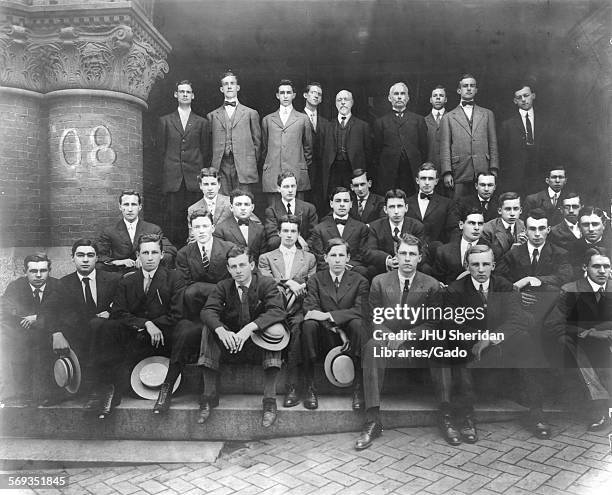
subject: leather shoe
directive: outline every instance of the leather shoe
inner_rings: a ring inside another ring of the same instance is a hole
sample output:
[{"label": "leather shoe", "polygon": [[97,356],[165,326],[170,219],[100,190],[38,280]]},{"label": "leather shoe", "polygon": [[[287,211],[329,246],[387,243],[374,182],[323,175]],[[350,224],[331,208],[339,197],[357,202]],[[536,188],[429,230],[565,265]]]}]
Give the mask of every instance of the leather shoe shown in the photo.
[{"label": "leather shoe", "polygon": [[294,384],[288,384],[287,388],[283,403],[283,407],[288,408],[293,407],[299,404],[300,400],[298,395]]},{"label": "leather shoe", "polygon": [[110,416],[117,405],[121,404],[121,397],[115,394],[115,389],[114,385],[109,385],[105,390],[102,396],[100,403],[100,409],[98,413],[98,419],[103,420]]},{"label": "leather shoe", "polygon": [[610,426],[610,419],[607,414],[602,414],[601,416],[593,420],[588,426],[586,431],[593,432],[597,432],[607,430]]},{"label": "leather shoe", "polygon": [[314,410],[318,408],[318,398],[314,386],[309,386],[307,392],[306,396],[304,399],[303,404],[305,408],[310,410]]},{"label": "leather shoe", "polygon": [[352,409],[355,411],[359,411],[363,410],[365,406],[365,402],[363,394],[361,387],[360,387],[353,389],[352,402]]},{"label": "leather shoe", "polygon": [[475,423],[472,414],[467,414],[462,421],[462,425],[460,429],[461,436],[463,441],[467,443],[472,444],[476,443],[478,439],[477,431],[475,425]]},{"label": "leather shoe", "polygon": [[550,425],[541,421],[534,424],[534,434],[536,438],[543,439],[550,439],[551,437],[551,430]]},{"label": "leather shoe", "polygon": [[217,407],[219,403],[219,396],[210,397],[206,396],[202,396],[200,402],[199,412],[197,422],[199,424],[204,424],[209,419],[211,412],[212,408]]},{"label": "leather shoe", "polygon": [[371,421],[365,423],[363,428],[355,444],[355,450],[362,450],[368,448],[372,444],[374,439],[378,438],[383,433],[383,427],[381,423]]},{"label": "leather shoe", "polygon": [[168,383],[163,383],[161,386],[157,401],[154,406],[153,411],[154,414],[163,414],[167,412],[170,407],[172,394],[171,385]]},{"label": "leather shoe", "polygon": [[277,414],[277,406],[276,399],[270,398],[264,398],[263,403],[262,426],[265,428],[272,426],[276,420]]},{"label": "leather shoe", "polygon": [[450,414],[442,414],[440,422],[440,428],[442,432],[444,439],[451,445],[456,446],[461,444],[461,435],[457,429],[452,422],[452,418]]}]

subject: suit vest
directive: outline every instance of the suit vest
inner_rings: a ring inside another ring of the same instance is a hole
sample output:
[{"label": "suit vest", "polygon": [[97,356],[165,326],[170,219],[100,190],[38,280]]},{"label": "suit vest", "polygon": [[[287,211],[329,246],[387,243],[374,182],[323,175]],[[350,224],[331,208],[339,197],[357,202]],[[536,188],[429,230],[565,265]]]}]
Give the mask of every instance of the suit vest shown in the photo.
[{"label": "suit vest", "polygon": [[229,117],[224,107],[223,109],[224,116],[225,122],[225,140],[224,155],[228,156],[233,150],[232,136],[234,117],[236,113],[235,109],[231,119]]}]

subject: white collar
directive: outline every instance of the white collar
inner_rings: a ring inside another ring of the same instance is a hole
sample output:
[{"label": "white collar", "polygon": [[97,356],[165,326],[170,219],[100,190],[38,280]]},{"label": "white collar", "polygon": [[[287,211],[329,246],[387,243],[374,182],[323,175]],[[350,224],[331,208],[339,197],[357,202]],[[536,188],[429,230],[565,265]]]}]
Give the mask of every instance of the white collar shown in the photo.
[{"label": "white collar", "polygon": [[530,118],[530,120],[533,120],[534,110],[533,112],[533,107],[529,110],[518,109],[524,121],[526,115],[528,114]]},{"label": "white collar", "polygon": [[[241,284],[247,288],[247,293],[249,289],[253,279],[251,278],[249,282],[245,284]],[[237,290],[241,290],[240,287],[240,286],[235,280],[235,285],[237,289]]]},{"label": "white collar", "polygon": [[279,244],[279,249],[283,255],[295,255],[297,251],[297,248],[295,244],[294,245],[292,248],[288,248],[284,246],[281,244],[280,246]]},{"label": "white collar", "polygon": [[[91,282],[91,280],[95,281],[96,279],[96,270],[94,269],[87,277]],[[76,272],[78,277],[82,284],[83,278],[86,277],[78,272]]]},{"label": "white collar", "polygon": [[413,282],[416,275],[416,269],[415,272],[409,277],[405,277],[401,274],[399,270],[397,270],[397,272],[400,284],[400,288],[402,291],[405,283],[405,279],[409,281],[409,287],[412,288]]},{"label": "white collar", "polygon": [[488,292],[490,283],[490,278],[484,283],[482,283],[482,284],[470,276],[473,285],[477,292],[478,291],[481,284],[483,286],[483,290],[484,292]]},{"label": "white collar", "polygon": [[432,112],[431,113],[434,118],[436,117],[437,113],[440,113],[440,117],[444,115],[445,111],[445,110],[444,106],[442,109],[438,110],[432,108]]},{"label": "white collar", "polygon": [[500,221],[501,220],[505,230],[507,230],[509,226],[514,234],[515,230],[516,222],[514,224],[510,224],[508,223],[500,217]]},{"label": "white collar", "polygon": [[539,260],[539,256],[541,256],[543,250],[546,244],[546,243],[538,247],[535,246],[530,243],[532,242],[527,241],[527,247],[530,259],[531,258],[533,257],[533,251],[534,249],[538,249],[538,262]]},{"label": "white collar", "polygon": [[329,273],[331,277],[333,282],[335,282],[336,277],[340,283],[341,282],[345,272],[347,271],[345,270],[339,275],[333,274],[330,269]]},{"label": "white collar", "polygon": [[293,106],[291,105],[287,106],[280,106],[279,109],[279,114],[288,114],[293,110]]},{"label": "white collar", "polygon": [[349,115],[343,116],[340,114],[338,114],[337,121],[340,123],[342,123],[342,117],[345,117],[344,121],[345,125],[346,125],[352,116],[352,113],[347,114]]},{"label": "white collar", "polygon": [[402,232],[403,222],[404,224],[404,220],[403,218],[399,225],[394,225],[392,221],[390,219],[388,220],[391,230],[392,234],[393,233],[395,228],[397,227],[399,229],[400,233]]},{"label": "white collar", "polygon": [[143,270],[141,270],[145,279],[149,277],[149,278],[153,279],[159,267],[155,269],[155,270],[147,272]]},{"label": "white collar", "polygon": [[28,282],[31,288],[31,292],[33,292],[38,289],[41,293],[43,293],[46,287],[46,283],[42,286],[39,288],[37,288],[33,286]]},{"label": "white collar", "polygon": [[603,288],[604,292],[606,291],[606,286],[605,284],[602,286],[594,282],[587,276],[586,278],[594,293],[598,292],[600,288]]},{"label": "white collar", "polygon": [[134,221],[135,222],[129,222],[124,218],[123,217],[124,224],[125,224],[128,231],[129,231],[131,226],[133,226],[135,231],[139,220],[138,216]]},{"label": "white collar", "polygon": [[304,109],[306,114],[310,116],[317,116],[317,112],[316,110],[314,111],[311,110],[306,107]]},{"label": "white collar", "polygon": [[211,239],[207,242],[203,244],[200,244],[200,243],[196,241],[197,244],[201,254],[202,251],[202,247],[206,249],[206,253],[210,256],[210,253],[212,249],[213,238],[211,236]]},{"label": "white collar", "polygon": [[548,187],[547,189],[548,197],[551,198],[556,194],[558,199],[561,193],[561,192],[558,193],[553,190],[551,189],[553,188]]}]

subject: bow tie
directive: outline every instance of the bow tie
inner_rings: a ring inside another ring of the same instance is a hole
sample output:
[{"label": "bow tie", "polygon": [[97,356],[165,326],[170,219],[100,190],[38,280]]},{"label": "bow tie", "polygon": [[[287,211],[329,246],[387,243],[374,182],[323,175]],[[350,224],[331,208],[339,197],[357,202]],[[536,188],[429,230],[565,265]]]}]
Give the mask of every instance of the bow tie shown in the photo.
[{"label": "bow tie", "polygon": [[334,218],[336,225],[341,225],[345,226],[347,222],[348,219],[346,219]]},{"label": "bow tie", "polygon": [[236,101],[231,101],[233,102],[228,101],[224,101],[224,106],[231,106],[236,107],[237,103]]},{"label": "bow tie", "polygon": [[426,194],[421,192],[420,195],[420,199],[424,199],[431,200],[433,196],[433,193],[429,194]]},{"label": "bow tie", "polygon": [[474,106],[474,102],[472,101],[462,101],[461,104],[463,107],[468,106]]},{"label": "bow tie", "polygon": [[249,220],[247,219],[241,220],[243,219],[239,219],[238,221],[237,219],[238,226],[247,226],[247,228],[249,224]]}]

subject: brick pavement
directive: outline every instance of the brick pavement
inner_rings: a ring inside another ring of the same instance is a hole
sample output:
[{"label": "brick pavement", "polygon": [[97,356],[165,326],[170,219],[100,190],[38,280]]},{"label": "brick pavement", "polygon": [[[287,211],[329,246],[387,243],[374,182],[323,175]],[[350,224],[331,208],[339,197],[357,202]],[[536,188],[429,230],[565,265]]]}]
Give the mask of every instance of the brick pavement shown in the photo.
[{"label": "brick pavement", "polygon": [[[441,439],[437,430],[431,427],[405,428],[388,431],[369,449],[359,452],[352,449],[356,434],[332,434],[315,436],[284,438],[248,443],[227,443],[216,462],[208,464],[176,464],[72,468],[64,470],[70,475],[71,486],[63,493],[104,495],[113,493],[132,495],[258,494],[374,494],[541,495],[607,495],[612,493],[612,458],[607,434],[586,434],[583,423],[562,419],[553,423],[554,438],[549,441],[535,439],[517,422],[510,422],[479,425],[480,441],[474,445],[449,446]],[[11,489],[11,495],[19,492]],[[48,490],[39,493],[55,493]]]}]

